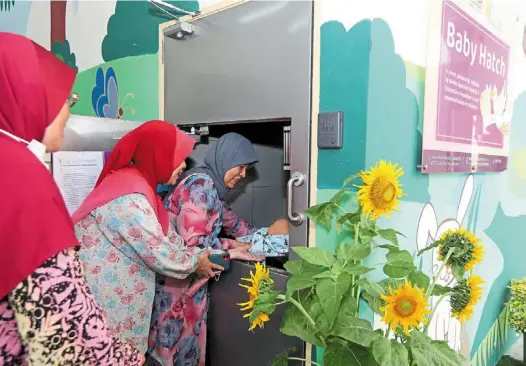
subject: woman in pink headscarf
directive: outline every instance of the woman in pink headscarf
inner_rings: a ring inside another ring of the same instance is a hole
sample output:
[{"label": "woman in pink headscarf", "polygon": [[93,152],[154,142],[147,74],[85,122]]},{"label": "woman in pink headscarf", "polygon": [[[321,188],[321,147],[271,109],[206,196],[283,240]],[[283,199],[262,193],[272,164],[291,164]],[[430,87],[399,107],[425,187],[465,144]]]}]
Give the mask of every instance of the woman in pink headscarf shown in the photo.
[{"label": "woman in pink headscarf", "polygon": [[72,223],[60,193],[43,161],[45,152],[54,152],[61,149],[65,125],[69,117],[70,94],[75,78],[75,72],[45,49],[23,36],[0,32],[0,229],[0,365],[99,365],[128,366],[143,365],[143,356],[133,348],[112,337],[106,319],[86,283],[77,252],[78,245]]}]

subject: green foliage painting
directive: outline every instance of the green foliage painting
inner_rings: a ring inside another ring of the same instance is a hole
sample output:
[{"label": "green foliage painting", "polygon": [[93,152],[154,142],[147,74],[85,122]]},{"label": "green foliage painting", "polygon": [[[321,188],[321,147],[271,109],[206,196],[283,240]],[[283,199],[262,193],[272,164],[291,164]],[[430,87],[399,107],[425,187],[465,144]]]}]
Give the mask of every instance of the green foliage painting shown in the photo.
[{"label": "green foliage painting", "polygon": [[[157,11],[156,8],[146,1],[127,1],[119,0],[116,5],[115,12],[110,18],[107,25],[107,32],[102,44],[102,54],[103,58],[106,62],[126,57],[150,54],[154,54],[158,52],[158,43],[159,25],[172,19]],[[195,11],[199,10],[199,5],[198,1],[166,1],[169,3],[187,11]],[[174,14],[181,16],[184,14]]]},{"label": "green foliage painting", "polygon": [[78,73],[78,68],[76,64],[76,58],[75,54],[71,52],[69,42],[66,40],[62,42],[56,41],[53,45],[51,51],[58,58],[69,66],[73,69]]},{"label": "green foliage painting", "polygon": [[0,0],[0,11],[10,11],[13,6],[14,8],[15,2],[15,0]]}]

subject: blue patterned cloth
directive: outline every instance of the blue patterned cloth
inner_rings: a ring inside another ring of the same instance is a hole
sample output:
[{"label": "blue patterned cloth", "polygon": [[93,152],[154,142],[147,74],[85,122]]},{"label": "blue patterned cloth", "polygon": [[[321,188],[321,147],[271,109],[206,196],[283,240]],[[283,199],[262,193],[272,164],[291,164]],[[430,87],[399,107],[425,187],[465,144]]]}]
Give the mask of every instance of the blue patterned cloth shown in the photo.
[{"label": "blue patterned cloth", "polygon": [[289,251],[289,235],[268,235],[268,228],[261,228],[252,234],[238,238],[236,239],[241,242],[251,243],[250,252],[255,255],[269,257],[279,257],[288,255]]}]

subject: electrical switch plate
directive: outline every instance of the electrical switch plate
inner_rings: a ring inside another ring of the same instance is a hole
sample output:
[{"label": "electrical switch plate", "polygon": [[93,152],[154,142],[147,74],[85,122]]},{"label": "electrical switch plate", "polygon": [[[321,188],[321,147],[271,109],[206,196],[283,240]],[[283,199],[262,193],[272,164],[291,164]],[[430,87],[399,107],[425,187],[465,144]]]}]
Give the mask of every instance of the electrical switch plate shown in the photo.
[{"label": "electrical switch plate", "polygon": [[319,113],[318,118],[318,131],[317,144],[319,149],[341,149],[343,146],[343,111],[336,112],[329,112]]}]

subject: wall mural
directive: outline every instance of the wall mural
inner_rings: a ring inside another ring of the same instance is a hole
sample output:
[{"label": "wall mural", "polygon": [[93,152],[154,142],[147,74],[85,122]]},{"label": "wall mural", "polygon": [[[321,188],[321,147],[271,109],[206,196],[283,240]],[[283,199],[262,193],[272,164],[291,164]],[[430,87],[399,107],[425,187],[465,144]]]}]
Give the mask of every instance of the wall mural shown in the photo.
[{"label": "wall mural", "polygon": [[[499,347],[496,334],[499,329],[495,322],[503,307],[507,285],[512,278],[523,278],[526,274],[522,258],[526,257],[526,247],[515,241],[526,229],[526,125],[518,122],[526,118],[526,93],[515,99],[510,142],[510,161],[508,171],[498,174],[480,174],[422,175],[417,170],[420,133],[422,118],[425,70],[406,60],[396,53],[395,38],[387,21],[380,19],[362,19],[346,25],[333,20],[323,23],[321,29],[321,80],[320,111],[338,110],[363,112],[354,114],[351,120],[347,119],[344,131],[344,151],[319,151],[317,201],[322,202],[339,188],[341,177],[361,166],[367,168],[375,159],[384,158],[399,162],[404,168],[404,190],[407,194],[402,201],[404,215],[393,215],[389,226],[398,228],[407,238],[400,238],[400,247],[414,253],[428,244],[447,228],[465,227],[474,232],[481,239],[486,251],[485,261],[476,271],[486,282],[482,301],[477,305],[471,320],[461,324],[449,316],[449,301],[441,301],[439,319],[431,324],[431,332],[435,339],[444,340],[469,357],[478,356],[473,365],[493,365],[516,338],[510,331],[506,336],[508,341],[504,348]],[[332,250],[337,243],[349,239],[317,228],[316,245]],[[435,252],[424,255],[422,267],[425,272],[434,273],[440,263]],[[365,112],[352,104],[357,100],[368,106]],[[439,281],[444,284],[453,280],[447,272]],[[370,272],[374,280],[383,276],[382,270]],[[380,256],[372,259],[372,264],[382,261]],[[363,311],[362,316],[373,317],[371,312]],[[383,327],[378,318],[375,325]],[[341,92],[344,87],[349,89],[345,94]]]},{"label": "wall mural", "polygon": [[[107,25],[107,34],[102,43],[102,55],[105,62],[125,57],[158,53],[158,46],[159,24],[173,19],[155,8],[145,1],[120,1],[116,3],[115,12],[110,18]],[[199,10],[199,3],[196,1],[166,1],[171,4],[188,11],[195,11]],[[173,13],[181,17],[182,14]]]},{"label": "wall mural", "polygon": [[15,0],[0,0],[0,11],[10,11],[13,6],[14,8],[15,2]]},{"label": "wall mural", "polygon": [[135,115],[135,109],[129,106],[124,106],[127,100],[135,98],[134,93],[127,93],[121,102],[120,100],[118,83],[116,74],[114,68],[109,66],[104,74],[103,67],[98,67],[95,78],[95,85],[92,90],[91,97],[92,106],[96,116],[100,117],[116,119],[120,119],[123,115],[126,109],[130,110],[132,116]]},{"label": "wall mural", "polygon": [[[423,176],[416,172],[417,158],[415,151],[419,149],[422,118],[425,70],[403,59],[396,51],[395,42],[409,42],[406,35],[394,34],[388,22],[398,16],[392,13],[387,20],[358,19],[344,24],[337,20],[347,14],[344,2],[326,2],[324,10],[336,9],[331,20],[324,23],[321,29],[321,52],[320,111],[341,110],[345,111],[344,148],[339,151],[319,151],[318,199],[322,201],[337,189],[348,172],[362,169],[379,158],[392,156],[402,164],[406,172],[402,182],[408,194],[402,202],[404,215],[392,215],[392,225],[404,232],[407,237],[399,242],[402,247],[413,252],[426,245],[448,225],[466,226],[481,238],[486,248],[486,260],[481,267],[486,283],[485,297],[478,306],[471,321],[464,324],[459,336],[459,325],[444,316],[433,328],[437,339],[445,339],[456,348],[470,349],[472,356],[481,345],[488,345],[488,334],[501,310],[507,285],[511,279],[526,276],[522,260],[526,255],[526,246],[520,243],[526,228],[526,124],[517,122],[526,120],[526,93],[515,100],[508,172],[496,175]],[[84,13],[76,0],[49,2],[50,19],[37,18],[30,9],[36,2],[13,0],[0,0],[0,29],[25,34],[38,32],[45,35],[54,54],[79,72],[74,88],[81,98],[72,111],[81,115],[143,120],[158,118],[158,25],[168,19],[145,1],[108,0],[115,4],[115,12],[104,19],[93,11]],[[75,22],[75,17],[90,16],[90,27],[101,29],[107,33],[100,42],[90,42],[90,31],[86,32],[86,38],[72,43],[67,38],[67,25]],[[101,63],[87,69],[79,69],[75,50],[87,48],[91,54],[101,54]],[[330,247],[347,238],[317,230],[316,245]],[[439,263],[430,252],[423,260],[421,267],[431,273]],[[175,5],[190,11],[199,10],[199,1],[170,1]],[[361,316],[372,317],[372,313],[364,310]],[[444,302],[442,310],[446,314],[448,303]],[[371,276],[383,276],[381,272],[373,272]],[[446,275],[441,281],[450,281]],[[488,361],[495,360],[495,353]]]},{"label": "wall mural", "polygon": [[[458,204],[457,212],[451,217],[443,220],[439,223],[435,210],[431,202],[427,203],[424,207],[417,228],[417,249],[422,250],[431,243],[439,239],[448,230],[455,230],[463,227],[464,219],[468,211],[469,205],[472,199],[474,186],[474,179],[473,175],[468,175],[465,182]],[[429,328],[430,336],[435,339],[439,340],[448,341],[449,345],[455,350],[460,351],[461,347],[461,323],[455,318],[451,318],[451,308],[448,295],[438,306],[437,310]],[[450,269],[445,269],[436,283],[443,286],[454,286],[456,282]],[[432,272],[434,276],[442,264],[439,258],[439,251],[436,247],[432,253]],[[436,296],[431,303],[435,306],[437,301]]]},{"label": "wall mural", "polygon": [[63,41],[56,41],[52,46],[51,50],[58,58],[69,66],[73,69],[78,73],[78,68],[76,64],[76,58],[75,53],[71,53],[69,41],[65,40]]}]

